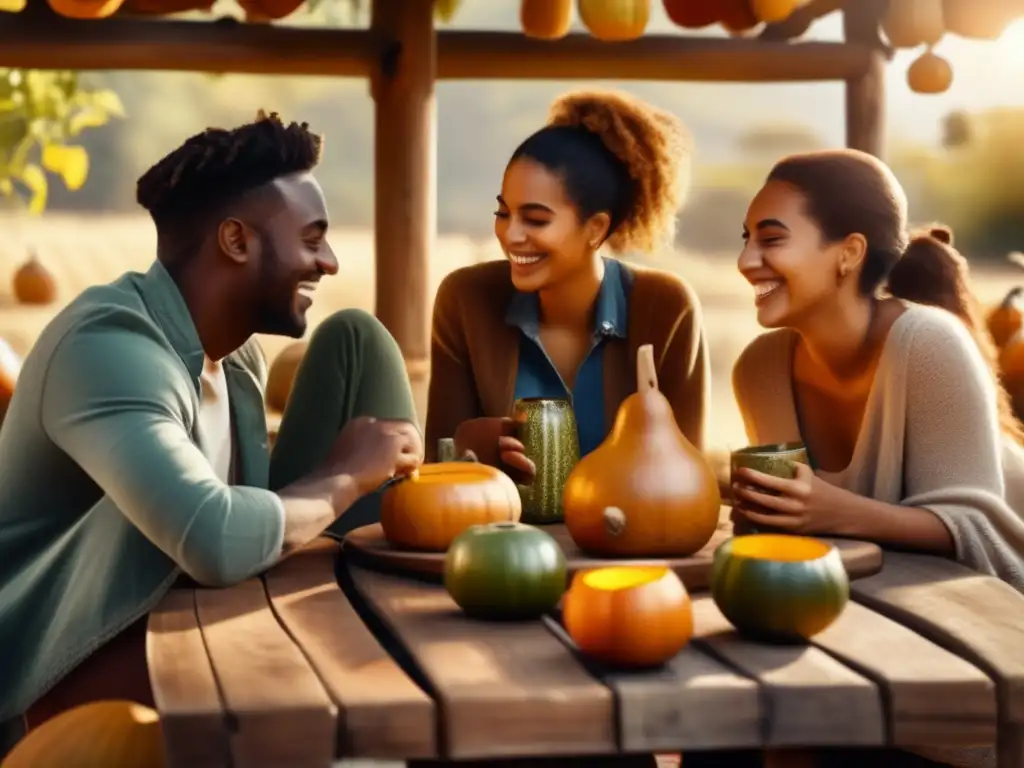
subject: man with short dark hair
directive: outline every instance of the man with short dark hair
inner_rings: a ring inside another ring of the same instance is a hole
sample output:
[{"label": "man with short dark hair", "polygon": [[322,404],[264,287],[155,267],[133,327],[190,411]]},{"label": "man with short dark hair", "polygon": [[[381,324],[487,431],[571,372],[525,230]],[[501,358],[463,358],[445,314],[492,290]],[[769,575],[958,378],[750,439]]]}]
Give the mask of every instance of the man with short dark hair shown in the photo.
[{"label": "man with short dark hair", "polygon": [[302,337],[313,292],[322,277],[337,273],[338,263],[326,239],[328,220],[323,193],[311,173],[320,156],[321,139],[302,125],[260,113],[256,121],[232,130],[210,129],[189,139],[139,178],[137,199],[152,216],[157,232],[157,260],[146,274],[129,273],[110,284],[88,288],[48,325],[25,360],[0,439],[0,723],[25,714],[30,728],[65,709],[96,698],[125,698],[151,704],[144,654],[145,616],[183,575],[207,587],[233,585],[265,570],[336,523],[350,529],[352,506],[393,476],[410,472],[422,461],[423,448],[402,355],[383,325],[363,311],[338,311],[317,327],[299,371],[271,458],[262,401],[267,367],[254,333]]}]

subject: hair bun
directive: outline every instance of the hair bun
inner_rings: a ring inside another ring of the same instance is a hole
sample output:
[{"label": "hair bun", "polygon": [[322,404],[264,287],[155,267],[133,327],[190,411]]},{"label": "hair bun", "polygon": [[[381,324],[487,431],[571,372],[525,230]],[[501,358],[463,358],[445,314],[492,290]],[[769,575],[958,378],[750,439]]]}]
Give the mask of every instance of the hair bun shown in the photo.
[{"label": "hair bun", "polygon": [[551,105],[548,124],[554,126],[581,127],[598,136],[606,148],[624,165],[633,184],[633,209],[609,239],[610,248],[619,252],[631,249],[649,252],[673,237],[676,215],[685,198],[690,152],[690,136],[680,119],[627,93],[608,90],[583,90],[567,93]]}]

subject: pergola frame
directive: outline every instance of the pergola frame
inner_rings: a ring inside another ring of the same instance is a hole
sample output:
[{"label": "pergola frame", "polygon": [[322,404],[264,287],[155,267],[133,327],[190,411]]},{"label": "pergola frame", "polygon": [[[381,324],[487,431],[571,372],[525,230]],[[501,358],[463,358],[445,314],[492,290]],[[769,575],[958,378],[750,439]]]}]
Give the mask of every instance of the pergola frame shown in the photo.
[{"label": "pergola frame", "polygon": [[[421,389],[429,374],[429,262],[436,231],[436,129],[435,82],[440,79],[596,79],[728,82],[844,81],[846,92],[846,145],[881,156],[883,152],[884,106],[884,67],[888,53],[880,43],[878,26],[889,0],[814,0],[791,19],[766,29],[759,38],[719,38],[688,36],[648,36],[626,43],[605,43],[580,33],[552,42],[532,40],[518,33],[436,31],[433,18],[433,0],[372,0],[370,29],[319,29],[241,23],[230,19],[202,22],[126,17],[89,21],[72,20],[54,14],[43,0],[30,0],[24,12],[0,16],[0,66],[86,70],[159,70],[368,78],[375,105],[375,177],[376,315],[400,343],[414,388]],[[844,14],[844,42],[793,42],[816,17],[837,9]]]}]

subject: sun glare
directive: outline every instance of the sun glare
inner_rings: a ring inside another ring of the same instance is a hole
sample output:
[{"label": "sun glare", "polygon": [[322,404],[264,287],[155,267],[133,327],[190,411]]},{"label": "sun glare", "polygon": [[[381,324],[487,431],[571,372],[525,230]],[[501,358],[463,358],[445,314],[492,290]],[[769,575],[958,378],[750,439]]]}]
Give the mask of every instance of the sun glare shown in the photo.
[{"label": "sun glare", "polygon": [[1024,64],[1024,18],[1015,21],[1007,26],[996,42],[999,49],[1000,54],[1015,63]]}]

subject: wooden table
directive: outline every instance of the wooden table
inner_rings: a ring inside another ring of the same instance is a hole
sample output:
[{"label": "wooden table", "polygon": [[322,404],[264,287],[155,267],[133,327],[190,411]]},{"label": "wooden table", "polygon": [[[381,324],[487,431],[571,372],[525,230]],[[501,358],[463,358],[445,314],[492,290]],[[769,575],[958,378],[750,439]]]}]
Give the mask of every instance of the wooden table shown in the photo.
[{"label": "wooden table", "polygon": [[602,670],[580,660],[555,621],[489,624],[463,618],[440,585],[375,572],[341,562],[336,544],[324,539],[258,578],[229,589],[173,589],[150,616],[148,642],[150,674],[172,767],[233,766],[240,768],[328,766],[338,757],[483,759],[762,748],[998,743],[999,768],[1024,767],[1024,598],[1007,585],[940,558],[888,552],[882,573],[852,583],[853,601],[837,622],[806,647],[775,647],[737,637],[707,594],[695,594],[696,635],[692,643],[662,670],[633,673]]}]

